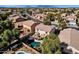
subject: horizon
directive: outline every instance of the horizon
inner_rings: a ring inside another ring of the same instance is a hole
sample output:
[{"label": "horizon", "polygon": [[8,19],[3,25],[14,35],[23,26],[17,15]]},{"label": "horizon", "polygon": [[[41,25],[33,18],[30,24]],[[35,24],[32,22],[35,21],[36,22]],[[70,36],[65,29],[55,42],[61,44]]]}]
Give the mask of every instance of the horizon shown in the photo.
[{"label": "horizon", "polygon": [[0,8],[79,8],[79,5],[0,5]]}]

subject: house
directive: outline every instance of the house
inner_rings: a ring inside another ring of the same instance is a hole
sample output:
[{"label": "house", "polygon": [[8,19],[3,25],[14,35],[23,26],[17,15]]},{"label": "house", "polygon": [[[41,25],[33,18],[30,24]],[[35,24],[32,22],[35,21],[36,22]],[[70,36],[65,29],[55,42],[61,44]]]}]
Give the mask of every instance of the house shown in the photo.
[{"label": "house", "polygon": [[78,18],[73,14],[71,14],[66,16],[66,20],[70,21],[75,20]]},{"label": "house", "polygon": [[77,17],[73,14],[69,15],[66,17],[66,19],[68,22],[67,27],[79,28],[78,27],[76,23],[76,21]]},{"label": "house", "polygon": [[26,20],[28,21],[23,21],[15,23],[15,28],[19,28],[22,34],[21,37],[23,35],[27,35],[35,32],[35,27],[37,24],[37,23],[31,20]]},{"label": "house", "polygon": [[39,20],[42,21],[46,18],[46,15],[44,14],[33,14],[32,17],[34,17],[34,18]]},{"label": "house", "polygon": [[45,25],[41,23],[42,24],[37,25],[35,28],[35,35],[36,39],[38,37],[44,37],[48,35],[49,35],[52,30],[52,27],[47,25]]},{"label": "house", "polygon": [[61,16],[62,18],[66,17],[67,14],[66,13],[62,13]]},{"label": "house", "polygon": [[70,20],[72,21],[68,22],[67,27],[75,28],[79,28],[78,27],[75,20]]},{"label": "house", "polygon": [[22,21],[24,20],[23,16],[17,14],[13,14],[11,15],[7,18],[13,22],[13,23],[17,22]]},{"label": "house", "polygon": [[68,44],[67,50],[68,49],[72,49],[73,53],[79,53],[79,31],[75,29],[70,28],[66,28],[68,29],[65,29],[61,31],[60,32],[59,36],[58,36],[61,42],[63,42],[67,44]]}]

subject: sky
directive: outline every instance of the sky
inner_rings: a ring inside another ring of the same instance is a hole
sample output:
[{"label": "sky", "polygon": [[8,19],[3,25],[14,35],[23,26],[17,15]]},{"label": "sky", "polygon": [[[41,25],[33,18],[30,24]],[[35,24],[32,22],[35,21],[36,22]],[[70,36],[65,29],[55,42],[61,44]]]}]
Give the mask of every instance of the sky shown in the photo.
[{"label": "sky", "polygon": [[0,9],[1,7],[4,8],[79,8],[79,5],[0,5]]},{"label": "sky", "polygon": [[79,0],[0,0],[0,5],[8,5],[6,4],[11,5],[51,5],[49,4],[54,5],[79,5]]},{"label": "sky", "polygon": [[39,8],[37,7],[42,8],[72,8],[70,7],[75,8],[79,8],[79,0],[0,0],[0,7],[9,8],[33,8],[31,7],[35,8]]}]

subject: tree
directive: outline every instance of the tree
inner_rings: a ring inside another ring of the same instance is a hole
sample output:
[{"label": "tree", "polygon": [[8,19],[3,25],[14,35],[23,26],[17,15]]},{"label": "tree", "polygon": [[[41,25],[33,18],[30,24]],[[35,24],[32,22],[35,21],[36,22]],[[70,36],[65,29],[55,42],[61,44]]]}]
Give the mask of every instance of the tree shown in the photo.
[{"label": "tree", "polygon": [[10,30],[5,30],[3,33],[2,40],[4,41],[8,41],[9,39],[9,35],[8,31]]},{"label": "tree", "polygon": [[50,34],[50,35],[44,38],[43,39],[43,44],[41,46],[42,53],[49,54],[53,53],[57,53],[60,52],[61,54],[60,47],[60,42],[58,37],[54,34]]},{"label": "tree", "polygon": [[76,14],[77,18],[79,18],[79,12]]},{"label": "tree", "polygon": [[0,35],[3,31],[3,28],[4,27],[0,26]]},{"label": "tree", "polygon": [[50,21],[54,21],[55,19],[55,15],[51,13],[48,13],[46,18],[50,20]]},{"label": "tree", "polygon": [[9,42],[7,41],[3,41],[2,44],[3,47],[7,47],[9,44]]},{"label": "tree", "polygon": [[59,15],[57,15],[57,18],[59,25],[58,24],[59,29],[63,29],[67,27],[67,24],[65,23],[67,23],[65,19],[61,19],[63,18]]},{"label": "tree", "polygon": [[56,51],[55,54],[61,54],[61,53],[60,49]]},{"label": "tree", "polygon": [[19,38],[20,32],[17,28],[14,28],[12,31],[13,34],[15,38]]},{"label": "tree", "polygon": [[5,20],[4,23],[6,29],[9,28],[10,28],[10,24],[9,20]]},{"label": "tree", "polygon": [[50,19],[44,19],[43,23],[46,25],[51,25],[51,23]]},{"label": "tree", "polygon": [[0,23],[4,29],[12,29],[12,25],[13,26],[11,22],[8,20],[3,20],[5,21],[1,21]]},{"label": "tree", "polygon": [[[9,30],[5,30],[0,36],[1,36],[0,41],[1,39],[0,43],[1,43],[0,47],[5,47],[8,46],[9,42],[9,36],[10,38],[9,34],[10,36]],[[1,45],[2,45],[3,46],[1,46]]]},{"label": "tree", "polygon": [[5,47],[3,46],[7,47],[10,43],[13,39],[14,40],[15,39],[11,37],[15,37],[17,40],[19,37],[19,32],[15,27],[12,31],[8,29],[7,30],[3,30],[5,31],[1,34],[0,33],[1,38],[0,39],[0,43],[3,45],[0,47]]},{"label": "tree", "polygon": [[76,19],[76,23],[79,27],[79,18]]},{"label": "tree", "polygon": [[67,28],[67,26],[66,22],[62,21],[59,23],[59,29],[63,29]]},{"label": "tree", "polygon": [[1,24],[0,29],[0,47],[6,47],[14,40],[14,36],[16,40],[17,39],[19,38],[19,30],[13,27],[13,26],[12,22],[7,19],[7,16],[9,16],[9,14],[1,14],[0,17],[1,15],[0,26]]},{"label": "tree", "polygon": [[7,16],[5,12],[4,14],[0,14],[0,16],[2,20],[6,20],[8,16]]}]

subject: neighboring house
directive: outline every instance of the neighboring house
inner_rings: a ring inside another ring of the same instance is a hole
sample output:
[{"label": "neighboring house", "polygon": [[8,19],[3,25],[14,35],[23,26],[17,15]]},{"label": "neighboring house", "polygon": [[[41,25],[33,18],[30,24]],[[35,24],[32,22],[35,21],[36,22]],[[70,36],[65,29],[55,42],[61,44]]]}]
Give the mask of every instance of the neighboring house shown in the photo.
[{"label": "neighboring house", "polygon": [[17,14],[13,14],[9,16],[8,19],[12,21],[14,23],[21,21],[25,20],[24,19],[23,16]]},{"label": "neighboring house", "polygon": [[15,23],[15,27],[20,29],[20,30],[22,34],[21,37],[23,35],[27,35],[35,32],[35,27],[37,24],[37,23],[31,20],[26,20],[28,21],[23,21]]},{"label": "neighboring house", "polygon": [[52,27],[51,26],[45,25],[41,23],[42,24],[40,24],[35,27],[35,34],[39,37],[44,37],[48,35],[49,35],[52,30]]},{"label": "neighboring house", "polygon": [[66,13],[62,13],[61,16],[63,18],[65,18],[67,14]]},{"label": "neighboring house", "polygon": [[75,20],[78,18],[73,14],[69,14],[71,15],[67,15],[66,20],[70,21]]},{"label": "neighboring house", "polygon": [[67,27],[71,27],[78,28],[77,23],[76,25],[76,21],[77,17],[73,14],[69,15],[66,17],[66,19],[68,22]]},{"label": "neighboring house", "polygon": [[58,37],[59,37],[60,41],[65,43],[68,44],[67,50],[68,49],[72,49],[73,53],[79,53],[79,31],[75,29],[69,28],[67,29],[63,29],[65,30],[60,31],[60,33]]},{"label": "neighboring house", "polygon": [[78,28],[78,27],[75,20],[71,20],[73,21],[68,22],[67,27]]},{"label": "neighboring house", "polygon": [[5,14],[7,12],[5,11],[1,11],[0,9],[0,14]]},{"label": "neighboring house", "polygon": [[42,21],[45,19],[46,15],[44,14],[33,14],[32,17],[34,17],[34,18],[39,20]]}]

